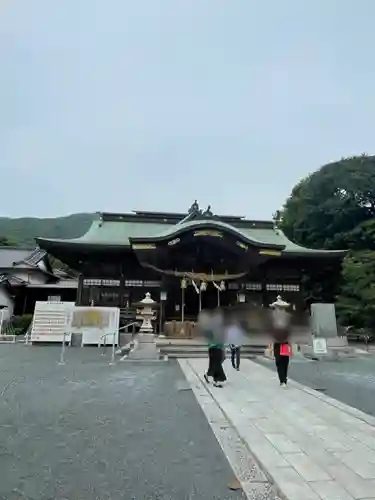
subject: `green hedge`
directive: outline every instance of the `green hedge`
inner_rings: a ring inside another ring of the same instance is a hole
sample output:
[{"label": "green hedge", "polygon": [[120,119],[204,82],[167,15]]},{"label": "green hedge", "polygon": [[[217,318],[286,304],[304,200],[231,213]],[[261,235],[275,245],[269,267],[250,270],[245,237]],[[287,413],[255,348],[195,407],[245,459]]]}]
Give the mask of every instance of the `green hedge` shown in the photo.
[{"label": "green hedge", "polygon": [[14,316],[12,319],[12,325],[17,335],[24,334],[25,334],[32,320],[33,316],[32,314],[24,314],[26,315],[18,316]]}]

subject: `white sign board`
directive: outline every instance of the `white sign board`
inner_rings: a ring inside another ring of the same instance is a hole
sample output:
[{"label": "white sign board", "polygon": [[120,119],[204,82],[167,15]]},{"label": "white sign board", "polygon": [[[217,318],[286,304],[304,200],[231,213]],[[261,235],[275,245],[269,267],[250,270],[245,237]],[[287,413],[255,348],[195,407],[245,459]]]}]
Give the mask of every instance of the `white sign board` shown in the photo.
[{"label": "white sign board", "polygon": [[119,337],[119,331],[120,309],[115,307],[75,306],[71,318],[70,329],[73,334],[82,334],[82,345],[100,345],[104,343],[108,345],[118,345]]},{"label": "white sign board", "polygon": [[328,351],[327,350],[327,342],[326,338],[320,338],[318,337],[313,339],[313,351],[315,355],[326,355]]},{"label": "white sign board", "polygon": [[73,302],[47,302],[37,301],[35,306],[31,332],[31,342],[62,342],[65,334],[65,341],[68,345],[71,342],[70,319],[73,308],[75,307]]}]

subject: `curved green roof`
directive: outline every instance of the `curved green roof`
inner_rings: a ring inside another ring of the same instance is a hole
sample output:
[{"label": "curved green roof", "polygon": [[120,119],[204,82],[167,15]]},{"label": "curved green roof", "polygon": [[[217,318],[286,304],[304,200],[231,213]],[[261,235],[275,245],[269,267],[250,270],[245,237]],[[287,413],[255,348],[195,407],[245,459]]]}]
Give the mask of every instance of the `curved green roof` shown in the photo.
[{"label": "curved green roof", "polygon": [[229,231],[258,247],[278,247],[285,255],[326,256],[343,256],[347,252],[340,250],[334,251],[310,249],[300,246],[290,241],[281,230],[263,226],[257,227],[253,221],[249,222],[250,227],[246,227],[246,221],[241,221],[241,228],[215,219],[195,220],[179,224],[171,224],[162,220],[155,222],[140,220],[134,217],[133,220],[120,220],[114,221],[100,220],[94,221],[86,234],[79,238],[71,239],[59,239],[37,238],[36,240],[40,247],[46,249],[60,246],[81,247],[131,247],[131,240],[152,239],[161,240],[171,237],[180,232],[198,227],[214,227]]},{"label": "curved green roof", "polygon": [[158,241],[173,238],[186,231],[202,228],[212,228],[228,232],[233,234],[237,237],[255,246],[262,247],[266,246],[269,247],[275,247],[282,251],[286,245],[275,240],[266,242],[260,238],[255,237],[251,232],[244,230],[216,219],[208,218],[210,219],[204,219],[194,220],[171,226],[166,230],[156,235],[148,235],[147,237],[131,236],[129,240],[147,240]]}]

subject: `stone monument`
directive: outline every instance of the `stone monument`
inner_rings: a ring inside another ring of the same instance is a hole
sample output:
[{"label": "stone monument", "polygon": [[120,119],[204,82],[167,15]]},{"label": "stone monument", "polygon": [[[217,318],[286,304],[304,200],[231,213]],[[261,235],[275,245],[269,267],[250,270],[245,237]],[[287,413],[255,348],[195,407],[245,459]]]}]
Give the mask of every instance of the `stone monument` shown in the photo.
[{"label": "stone monument", "polygon": [[312,334],[316,337],[331,338],[335,338],[338,336],[335,309],[335,305],[332,303],[315,303],[311,305],[311,326]]},{"label": "stone monument", "polygon": [[[303,354],[307,357],[315,359],[335,360],[344,357],[355,355],[355,350],[348,345],[347,337],[340,337],[338,334],[335,306],[333,303],[316,303],[311,305],[311,328],[312,338],[308,345],[302,348]],[[325,355],[321,355],[314,353],[313,344],[313,338],[318,339],[325,339],[327,347],[327,352]]]}]

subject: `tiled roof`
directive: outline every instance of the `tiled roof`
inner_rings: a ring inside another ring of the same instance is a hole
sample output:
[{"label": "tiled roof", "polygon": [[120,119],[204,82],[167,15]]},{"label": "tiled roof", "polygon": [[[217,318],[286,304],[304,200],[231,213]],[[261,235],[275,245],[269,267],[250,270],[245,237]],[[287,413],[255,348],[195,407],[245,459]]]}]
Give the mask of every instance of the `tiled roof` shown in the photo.
[{"label": "tiled roof", "polygon": [[35,266],[36,265],[45,257],[46,253],[46,252],[38,247],[34,249],[34,250],[27,258],[22,261],[23,262],[29,265]]},{"label": "tiled roof", "polygon": [[27,284],[28,289],[29,288],[48,289],[77,289],[78,287],[78,280],[71,279],[69,280],[62,280],[55,282],[57,283],[36,284]]},{"label": "tiled roof", "polygon": [[7,282],[11,285],[16,285],[25,284],[26,282],[22,279],[12,275],[13,274],[7,274],[5,273],[0,275],[0,284]]},{"label": "tiled roof", "polygon": [[0,247],[0,269],[12,268],[16,263],[22,262],[26,259],[33,253],[33,249],[20,248],[14,247]]},{"label": "tiled roof", "polygon": [[[47,250],[52,245],[66,244],[71,245],[130,246],[130,239],[153,238],[168,236],[172,236],[177,230],[181,230],[182,226],[187,229],[196,225],[197,221],[190,221],[180,225],[161,221],[153,222],[134,219],[125,221],[98,220],[94,221],[86,234],[79,238],[65,240],[37,238],[38,245]],[[251,241],[259,245],[270,246],[278,246],[284,248],[283,253],[287,254],[326,255],[342,254],[342,251],[330,251],[309,249],[300,246],[290,241],[281,230],[273,228],[272,223],[266,224],[263,222],[257,225],[256,221],[247,221],[242,219],[237,225],[232,225],[216,219],[199,220],[199,225],[215,225],[219,228],[234,231],[241,237],[246,240]]]},{"label": "tiled roof", "polygon": [[7,281],[8,279],[8,275],[6,274],[0,274],[0,284],[1,284]]}]

